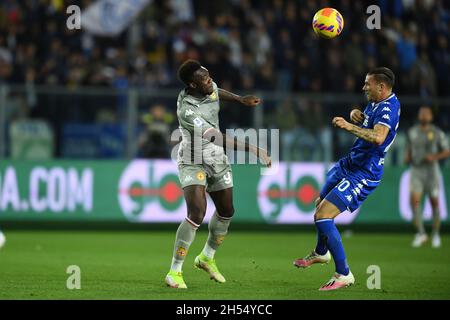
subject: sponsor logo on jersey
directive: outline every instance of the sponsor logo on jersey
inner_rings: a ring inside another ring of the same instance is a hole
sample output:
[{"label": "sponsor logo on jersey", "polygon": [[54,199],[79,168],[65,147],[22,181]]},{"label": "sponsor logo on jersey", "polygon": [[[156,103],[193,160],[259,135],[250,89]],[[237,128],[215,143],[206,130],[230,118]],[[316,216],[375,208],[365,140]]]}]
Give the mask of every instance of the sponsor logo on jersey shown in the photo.
[{"label": "sponsor logo on jersey", "polygon": [[194,118],[193,122],[195,126],[200,127],[203,125],[203,121],[199,118],[198,117]]}]

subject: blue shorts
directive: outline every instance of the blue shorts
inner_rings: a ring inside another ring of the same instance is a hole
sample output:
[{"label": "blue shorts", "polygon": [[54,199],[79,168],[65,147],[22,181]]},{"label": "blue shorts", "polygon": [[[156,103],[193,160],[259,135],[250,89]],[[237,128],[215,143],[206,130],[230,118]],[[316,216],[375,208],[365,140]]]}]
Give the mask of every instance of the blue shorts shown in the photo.
[{"label": "blue shorts", "polygon": [[320,194],[321,199],[326,199],[332,203],[342,212],[348,210],[352,213],[361,206],[364,201],[376,188],[380,182],[380,180],[376,181],[368,179],[368,174],[349,165],[348,160],[344,158],[339,161],[327,174],[325,185],[323,187]]}]

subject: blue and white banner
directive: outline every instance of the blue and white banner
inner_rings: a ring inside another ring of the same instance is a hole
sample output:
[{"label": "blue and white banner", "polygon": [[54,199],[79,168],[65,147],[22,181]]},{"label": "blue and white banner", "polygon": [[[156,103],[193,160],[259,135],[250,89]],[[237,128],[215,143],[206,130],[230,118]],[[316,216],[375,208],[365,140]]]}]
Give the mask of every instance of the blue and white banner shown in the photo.
[{"label": "blue and white banner", "polygon": [[121,33],[144,8],[145,6],[149,4],[151,0],[98,0],[87,8],[83,13],[82,11],[81,20],[82,28],[95,35],[106,36],[115,36]]}]

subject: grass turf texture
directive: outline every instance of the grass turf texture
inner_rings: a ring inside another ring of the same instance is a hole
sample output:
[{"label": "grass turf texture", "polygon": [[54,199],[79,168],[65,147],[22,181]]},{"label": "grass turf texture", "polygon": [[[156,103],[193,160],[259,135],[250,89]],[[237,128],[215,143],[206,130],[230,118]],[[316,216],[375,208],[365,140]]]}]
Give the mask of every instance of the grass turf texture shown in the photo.
[{"label": "grass turf texture", "polygon": [[[423,248],[414,249],[410,247],[412,234],[394,234],[356,233],[349,237],[342,237],[351,269],[357,281],[354,286],[333,292],[319,292],[318,288],[330,278],[334,270],[334,265],[315,265],[308,269],[296,269],[292,264],[294,259],[305,255],[315,245],[315,234],[311,232],[259,232],[231,231],[216,256],[219,268],[227,279],[227,283],[219,284],[211,281],[205,272],[193,268],[193,260],[203,247],[208,233],[204,229],[198,233],[184,264],[184,276],[188,290],[176,290],[166,287],[163,281],[170,264],[176,225],[172,231],[130,232],[59,231],[6,231],[7,243],[0,251],[0,299],[252,299],[450,299],[450,235],[443,236],[443,248],[433,250],[428,242]],[[68,265],[78,265],[81,269],[81,290],[70,290],[66,289],[66,281],[69,276],[66,272]],[[368,265],[378,265],[381,269],[381,290],[369,290],[365,284],[369,276],[366,272]]]}]

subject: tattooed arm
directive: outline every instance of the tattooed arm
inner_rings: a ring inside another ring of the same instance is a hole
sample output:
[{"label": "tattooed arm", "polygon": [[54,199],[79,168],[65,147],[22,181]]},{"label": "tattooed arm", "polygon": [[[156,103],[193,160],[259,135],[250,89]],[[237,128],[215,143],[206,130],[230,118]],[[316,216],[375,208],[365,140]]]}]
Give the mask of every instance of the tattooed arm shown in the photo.
[{"label": "tattooed arm", "polygon": [[262,101],[258,97],[250,95],[245,96],[241,97],[241,96],[235,94],[220,88],[218,89],[219,95],[219,99],[226,101],[231,101],[238,102],[244,105],[249,106],[256,106]]},{"label": "tattooed arm", "polygon": [[341,117],[335,117],[332,122],[334,126],[343,129],[368,142],[379,145],[382,145],[386,138],[388,134],[390,129],[386,126],[378,124],[374,125],[374,129],[369,129],[361,128],[348,122]]}]

